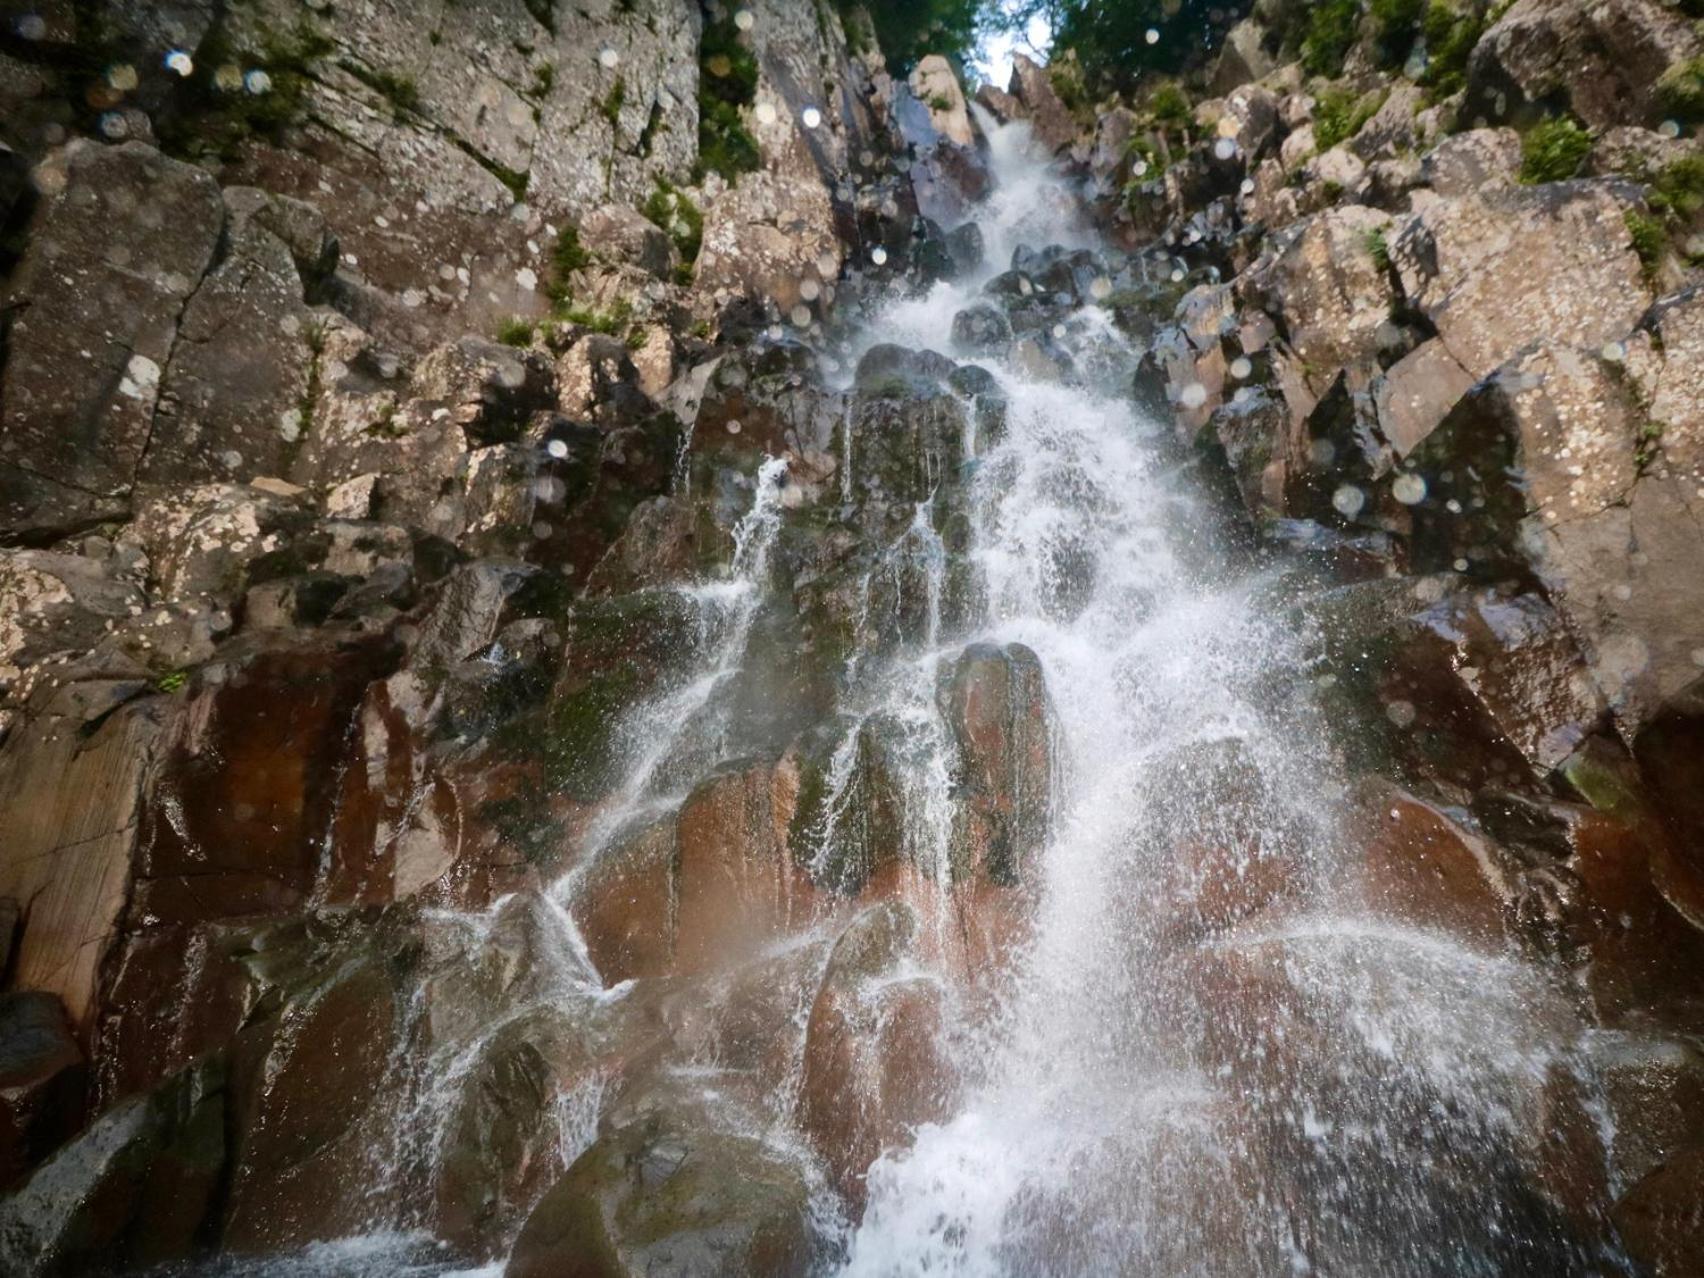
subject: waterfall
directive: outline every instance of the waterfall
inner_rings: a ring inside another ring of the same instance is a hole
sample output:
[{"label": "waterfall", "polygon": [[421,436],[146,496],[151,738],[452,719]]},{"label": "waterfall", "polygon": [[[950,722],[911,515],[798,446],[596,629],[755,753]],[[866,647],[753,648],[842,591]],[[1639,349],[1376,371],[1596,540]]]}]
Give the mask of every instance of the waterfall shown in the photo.
[{"label": "waterfall", "polygon": [[[1269,575],[1243,568],[1207,534],[1213,520],[1162,444],[1170,425],[1143,419],[1125,398],[993,368],[1009,407],[1005,440],[983,453],[971,484],[972,554],[987,604],[974,639],[1024,644],[1039,655],[1057,719],[1062,780],[1034,928],[998,1017],[955,1044],[957,1066],[971,1082],[955,1114],[881,1157],[870,1174],[868,1210],[847,1243],[847,1275],[908,1275],[1606,1272],[1620,1263],[1579,1243],[1515,1176],[1549,1070],[1564,1070],[1576,1027],[1567,1006],[1533,970],[1435,933],[1374,920],[1348,885],[1353,851],[1340,827],[1344,793],[1332,733],[1312,704],[1309,636],[1281,617]],[[1085,238],[1053,214],[1070,202],[1015,127],[991,130],[996,192],[979,214],[997,272],[1016,245]],[[869,327],[870,339],[949,351],[952,314],[978,297],[981,277],[891,303]],[[1279,901],[1230,928],[1216,926],[1214,895],[1271,876]],[[1105,356],[1111,328],[1092,306],[1052,336],[1083,365]],[[919,665],[885,693],[898,703],[935,676]]]}]

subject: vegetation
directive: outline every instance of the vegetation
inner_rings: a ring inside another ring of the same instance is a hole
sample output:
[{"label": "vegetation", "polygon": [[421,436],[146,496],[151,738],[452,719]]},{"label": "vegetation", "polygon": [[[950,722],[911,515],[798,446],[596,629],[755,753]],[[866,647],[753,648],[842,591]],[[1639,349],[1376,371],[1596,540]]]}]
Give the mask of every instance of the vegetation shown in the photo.
[{"label": "vegetation", "polygon": [[500,324],[497,334],[497,340],[506,345],[525,348],[531,344],[537,328],[533,321],[520,317],[511,317]]},{"label": "vegetation", "polygon": [[1341,73],[1348,53],[1354,45],[1357,35],[1360,12],[1359,0],[1319,0],[1312,8],[1306,36],[1302,44],[1302,61],[1305,70],[1312,75],[1333,78]]},{"label": "vegetation", "polygon": [[1381,271],[1387,273],[1392,269],[1392,264],[1386,231],[1384,227],[1376,227],[1366,232],[1365,241],[1367,251]]},{"label": "vegetation", "polygon": [[1683,125],[1704,124],[1704,56],[1672,66],[1657,83],[1657,95],[1663,111]]},{"label": "vegetation", "polygon": [[1529,129],[1522,141],[1523,156],[1520,176],[1523,183],[1534,184],[1566,180],[1577,174],[1591,148],[1592,140],[1590,133],[1573,119],[1564,116],[1543,121]]},{"label": "vegetation", "polygon": [[738,29],[729,15],[705,24],[700,46],[699,106],[699,168],[706,172],[714,171],[733,183],[742,172],[756,171],[761,159],[756,140],[746,127],[741,113],[754,102],[758,77],[756,59],[741,41]]},{"label": "vegetation", "polygon": [[[176,157],[230,159],[242,143],[253,136],[275,141],[283,130],[304,118],[307,88],[313,77],[312,66],[333,54],[335,44],[306,18],[288,32],[264,31],[259,50],[239,51],[232,46],[223,23],[216,25],[197,54],[195,74],[179,89],[179,108],[159,120],[162,149]],[[224,67],[249,64],[265,74],[265,79],[229,83],[222,77]]]},{"label": "vegetation", "polygon": [[1031,17],[1045,17],[1055,33],[1055,47],[1073,50],[1078,60],[1086,88],[1092,97],[1113,90],[1128,92],[1155,72],[1180,76],[1207,64],[1215,56],[1224,34],[1251,6],[1248,0],[1026,0],[1000,6],[991,6],[990,23],[1022,30]]},{"label": "vegetation", "polygon": [[1633,248],[1648,276],[1655,275],[1667,246],[1667,232],[1661,220],[1628,209],[1624,217]]},{"label": "vegetation", "polygon": [[842,17],[850,32],[854,11],[862,6],[869,14],[877,40],[891,70],[896,74],[906,73],[925,54],[938,53],[960,62],[971,52],[989,6],[986,0],[837,0]]},{"label": "vegetation", "polygon": [[702,212],[688,197],[659,177],[652,193],[640,210],[645,217],[668,234],[680,255],[682,266],[689,269],[696,261],[702,243],[703,221]]},{"label": "vegetation", "polygon": [[1316,147],[1322,152],[1354,137],[1383,104],[1384,94],[1357,95],[1346,90],[1333,89],[1323,92],[1317,100],[1313,123]]},{"label": "vegetation", "polygon": [[1486,19],[1471,3],[1459,8],[1443,0],[1432,0],[1426,11],[1423,27],[1426,39],[1427,61],[1424,81],[1431,89],[1435,98],[1450,96],[1463,87],[1468,59],[1486,27]]},{"label": "vegetation", "polygon": [[1415,47],[1427,7],[1427,0],[1369,0],[1368,14],[1371,19],[1380,63],[1388,70],[1400,69],[1405,63]]},{"label": "vegetation", "polygon": [[552,273],[546,291],[552,302],[561,305],[566,304],[570,297],[568,277],[575,272],[583,269],[591,264],[591,255],[585,250],[580,241],[578,230],[573,224],[567,224],[559,231],[552,255]]}]

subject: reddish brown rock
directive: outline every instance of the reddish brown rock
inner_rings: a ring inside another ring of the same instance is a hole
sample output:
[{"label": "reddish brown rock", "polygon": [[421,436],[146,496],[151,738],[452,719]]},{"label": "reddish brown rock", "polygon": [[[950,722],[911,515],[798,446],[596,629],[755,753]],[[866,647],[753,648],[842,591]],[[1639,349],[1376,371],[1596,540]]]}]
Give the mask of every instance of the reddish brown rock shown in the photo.
[{"label": "reddish brown rock", "polygon": [[1632,1187],[1615,1205],[1612,1216],[1629,1253],[1651,1268],[1658,1278],[1678,1278],[1704,1271],[1704,1146],[1694,1145],[1677,1155]]},{"label": "reddish brown rock", "polygon": [[7,1189],[76,1128],[83,1110],[85,1082],[84,1058],[56,995],[20,991],[0,994],[0,1190]]},{"label": "reddish brown rock", "polygon": [[919,1124],[940,1120],[947,1112],[953,1089],[953,1069],[942,1047],[943,990],[938,981],[923,975],[907,977],[897,974],[914,945],[919,920],[909,908],[896,902],[874,907],[854,920],[837,940],[808,1016],[798,1119],[829,1166],[831,1181],[856,1214],[863,1206],[867,1170],[879,1155],[902,1145]]},{"label": "reddish brown rock", "polygon": [[1469,944],[1491,951],[1502,949],[1507,933],[1506,919],[1513,894],[1512,870],[1498,848],[1438,808],[1389,786],[1371,786],[1364,800],[1363,849],[1366,893],[1373,907],[1416,926],[1443,928]]}]

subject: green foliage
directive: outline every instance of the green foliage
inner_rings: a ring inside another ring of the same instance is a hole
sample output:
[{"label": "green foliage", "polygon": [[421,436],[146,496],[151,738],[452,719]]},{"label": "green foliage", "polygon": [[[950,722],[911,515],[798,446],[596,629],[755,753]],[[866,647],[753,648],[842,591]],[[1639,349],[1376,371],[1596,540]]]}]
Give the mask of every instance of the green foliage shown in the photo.
[{"label": "green foliage", "polygon": [[1691,155],[1666,165],[1651,184],[1650,204],[1653,209],[1680,219],[1689,219],[1704,211],[1704,156]]},{"label": "green foliage", "polygon": [[690,199],[667,182],[659,178],[652,193],[640,210],[646,218],[669,235],[681,257],[683,263],[689,266],[696,261],[701,246],[703,226],[703,214]]},{"label": "green foliage", "polygon": [[169,694],[178,692],[186,686],[189,676],[186,670],[175,670],[159,677],[155,682],[154,686],[160,692]]},{"label": "green foliage", "polygon": [[1369,230],[1365,236],[1365,245],[1370,256],[1381,271],[1387,273],[1393,268],[1385,228],[1377,227]]},{"label": "green foliage", "polygon": [[[307,87],[314,77],[313,66],[329,57],[336,45],[310,21],[304,19],[287,33],[263,28],[259,49],[239,50],[231,44],[226,27],[217,24],[196,55],[196,71],[178,91],[178,109],[158,121],[162,148],[168,154],[192,160],[207,158],[230,159],[251,136],[276,141],[283,130],[299,122],[305,116]],[[226,86],[217,78],[221,69],[230,65],[251,66],[266,73],[267,87],[257,93],[248,85]]]},{"label": "green foliage", "polygon": [[1156,88],[1148,100],[1147,108],[1153,119],[1162,126],[1186,126],[1193,122],[1193,110],[1188,97],[1182,88],[1174,81],[1167,81]]},{"label": "green foliage", "polygon": [[1654,275],[1660,263],[1668,242],[1667,230],[1660,219],[1648,216],[1629,209],[1623,215],[1633,248],[1648,276]]},{"label": "green foliage", "polygon": [[599,112],[613,129],[618,123],[620,112],[625,101],[625,79],[618,76],[614,82],[600,105]]},{"label": "green foliage", "polygon": [[1636,469],[1643,474],[1654,464],[1661,452],[1664,423],[1652,420],[1642,424],[1637,433],[1635,452]]},{"label": "green foliage", "polygon": [[1657,96],[1663,111],[1684,125],[1704,123],[1704,56],[1671,66],[1658,81]]},{"label": "green foliage", "polygon": [[542,98],[548,95],[553,87],[555,81],[556,69],[554,64],[548,61],[538,64],[534,69],[534,82],[531,89],[533,96]]},{"label": "green foliage", "polygon": [[621,336],[628,328],[632,320],[632,306],[624,299],[620,299],[605,313],[586,308],[563,305],[552,314],[552,330],[569,327],[582,329],[608,336]]},{"label": "green foliage", "polygon": [[1445,0],[1431,0],[1426,12],[1424,30],[1427,46],[1427,68],[1422,80],[1432,89],[1434,97],[1447,97],[1463,88],[1467,62],[1486,26],[1485,19],[1470,2],[1460,9]]},{"label": "green foliage", "polygon": [[1379,109],[1383,100],[1383,94],[1357,95],[1346,90],[1333,89],[1323,92],[1317,100],[1313,121],[1314,135],[1317,149],[1322,152],[1354,137]]},{"label": "green foliage", "polygon": [[567,277],[591,264],[591,256],[581,244],[577,228],[569,223],[559,231],[552,255],[552,266],[551,279],[547,287],[547,295],[558,305],[566,304],[570,295]]},{"label": "green foliage", "polygon": [[1331,78],[1341,73],[1346,57],[1356,40],[1360,9],[1359,0],[1317,0],[1312,9],[1307,32],[1302,47],[1302,63],[1309,74]]},{"label": "green foliage", "polygon": [[1381,64],[1388,69],[1396,69],[1403,66],[1413,49],[1427,8],[1427,0],[1369,0],[1368,13],[1372,21]]},{"label": "green foliage", "polygon": [[[1019,29],[1035,13],[1049,18],[1055,34],[1054,48],[1074,51],[1091,98],[1113,89],[1127,93],[1155,72],[1180,77],[1211,62],[1226,31],[1252,6],[1248,0],[1031,0],[1027,3],[1003,5],[999,23]],[[1151,44],[1147,36],[1151,30],[1158,38]]]},{"label": "green foliage", "polygon": [[989,5],[986,0],[837,0],[844,24],[851,26],[853,11],[861,7],[867,10],[889,69],[896,74],[904,74],[925,54],[936,53],[961,62],[971,51]]},{"label": "green foliage", "polygon": [[740,38],[740,33],[730,17],[726,17],[706,23],[700,43],[699,108],[699,168],[721,174],[728,182],[735,182],[741,172],[755,171],[761,162],[756,140],[746,127],[741,113],[755,101],[758,70],[755,58]]},{"label": "green foliage", "polygon": [[497,332],[497,340],[506,345],[523,348],[531,345],[537,326],[531,321],[521,317],[513,317],[501,322]]},{"label": "green foliage", "polygon": [[1589,132],[1570,117],[1558,117],[1543,121],[1531,128],[1522,139],[1521,182],[1535,184],[1567,180],[1577,174],[1591,148],[1592,140]]}]

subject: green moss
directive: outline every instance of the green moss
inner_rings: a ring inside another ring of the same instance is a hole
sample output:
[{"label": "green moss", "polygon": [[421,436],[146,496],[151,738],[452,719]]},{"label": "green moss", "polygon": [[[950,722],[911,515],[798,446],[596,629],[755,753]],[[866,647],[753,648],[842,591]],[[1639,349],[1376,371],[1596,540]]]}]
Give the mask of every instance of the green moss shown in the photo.
[{"label": "green moss", "polygon": [[1664,423],[1652,420],[1642,424],[1636,434],[1635,455],[1636,468],[1640,474],[1645,473],[1661,454]]},{"label": "green moss", "polygon": [[549,62],[543,62],[534,68],[534,79],[531,91],[533,96],[542,98],[549,94],[554,85],[556,72],[555,64]]},{"label": "green moss", "polygon": [[1522,139],[1522,154],[1521,181],[1530,184],[1563,181],[1576,175],[1591,150],[1592,140],[1590,133],[1570,117],[1557,117],[1539,123],[1529,130]]},{"label": "green moss", "polygon": [[1623,216],[1635,252],[1649,277],[1655,274],[1667,246],[1667,231],[1661,220],[1629,210]]},{"label": "green moss", "polygon": [[1303,67],[1312,75],[1333,78],[1341,73],[1347,55],[1355,43],[1360,13],[1359,0],[1318,0],[1312,7],[1302,49]]},{"label": "green moss", "polygon": [[645,217],[668,234],[680,255],[683,264],[689,267],[696,261],[702,242],[703,214],[690,198],[659,177],[654,189],[640,210]]},{"label": "green moss", "polygon": [[702,170],[716,172],[732,183],[742,173],[756,170],[761,162],[757,142],[745,125],[742,112],[755,101],[758,72],[756,59],[740,38],[740,33],[729,16],[706,23],[700,43],[699,64],[699,165]]},{"label": "green moss", "polygon": [[160,692],[170,694],[182,690],[187,684],[189,676],[187,671],[181,669],[172,671],[159,677],[155,682],[154,687]]},{"label": "green moss", "polygon": [[1671,66],[1659,80],[1657,86],[1657,98],[1664,112],[1686,126],[1704,122],[1704,56]]},{"label": "green moss", "polygon": [[552,314],[552,324],[557,327],[568,326],[587,330],[607,336],[620,336],[627,330],[632,318],[632,305],[624,299],[619,299],[608,312],[601,312],[588,308],[565,306],[559,308]]},{"label": "green moss", "polygon": [[513,317],[502,322],[497,331],[497,340],[503,344],[518,347],[526,347],[531,344],[536,331],[536,325],[531,321],[521,317]]}]

